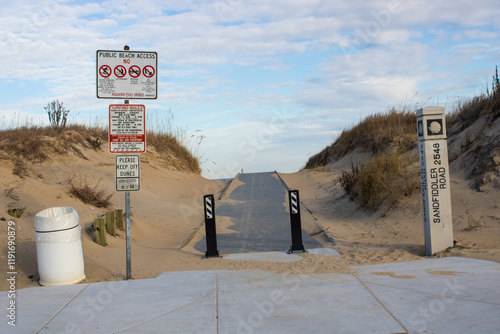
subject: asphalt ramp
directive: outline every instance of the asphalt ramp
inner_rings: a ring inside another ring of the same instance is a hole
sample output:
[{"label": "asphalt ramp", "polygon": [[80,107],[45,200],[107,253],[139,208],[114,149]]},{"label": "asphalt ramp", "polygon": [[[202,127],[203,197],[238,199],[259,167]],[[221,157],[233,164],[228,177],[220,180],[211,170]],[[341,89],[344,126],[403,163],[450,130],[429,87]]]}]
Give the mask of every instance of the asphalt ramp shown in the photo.
[{"label": "asphalt ramp", "polygon": [[[222,198],[216,207],[217,241],[218,250],[222,254],[232,254],[254,252],[285,251],[289,250],[292,243],[290,221],[290,215],[288,209],[288,191],[278,176],[276,172],[265,172],[261,173],[252,173],[240,174],[232,182],[239,184]],[[312,237],[302,228],[302,239],[305,249],[319,248],[323,247],[320,242]],[[196,250],[204,253],[206,249],[206,240],[204,236],[202,240],[197,241],[194,246]],[[221,221],[226,226],[220,226]]]}]

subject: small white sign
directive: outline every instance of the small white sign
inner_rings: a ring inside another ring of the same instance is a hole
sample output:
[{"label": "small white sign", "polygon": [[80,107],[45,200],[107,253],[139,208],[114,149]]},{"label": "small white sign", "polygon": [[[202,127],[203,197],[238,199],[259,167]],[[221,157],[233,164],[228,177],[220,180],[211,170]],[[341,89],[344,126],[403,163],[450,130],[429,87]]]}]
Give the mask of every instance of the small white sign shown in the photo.
[{"label": "small white sign", "polygon": [[117,155],[115,158],[115,164],[116,170],[115,174],[116,178],[116,191],[136,191],[140,190],[140,157],[137,155]]},{"label": "small white sign", "polygon": [[96,56],[96,64],[97,98],[123,99],[157,99],[157,52],[124,51],[98,50]]}]

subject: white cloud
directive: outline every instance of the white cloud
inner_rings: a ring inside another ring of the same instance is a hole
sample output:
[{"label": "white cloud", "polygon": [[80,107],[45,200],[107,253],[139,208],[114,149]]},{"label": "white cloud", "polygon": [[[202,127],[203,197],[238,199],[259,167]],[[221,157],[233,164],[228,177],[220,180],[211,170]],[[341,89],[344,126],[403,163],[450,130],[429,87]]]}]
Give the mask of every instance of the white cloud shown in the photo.
[{"label": "white cloud", "polygon": [[366,109],[373,111],[372,106],[385,106],[389,104],[397,104],[406,96],[412,95],[418,90],[417,85],[420,80],[425,79],[428,68],[426,62],[430,50],[424,45],[417,44],[403,48],[396,47],[378,48],[370,48],[358,53],[346,56],[342,55],[337,56],[333,61],[319,64],[322,76],[311,81],[305,85],[298,97],[299,101],[306,105],[325,108],[329,110],[349,108]]},{"label": "white cloud", "polygon": [[467,30],[466,33],[467,38],[471,39],[480,40],[494,39],[499,37],[499,33],[497,32],[485,31],[477,29],[472,29],[474,30]]},{"label": "white cloud", "polygon": [[[3,67],[0,80],[16,83],[34,94],[18,92],[15,98],[6,92],[3,110],[29,113],[38,111],[49,101],[56,98],[62,100],[77,114],[105,114],[109,101],[98,100],[95,95],[95,51],[99,49],[121,49],[127,43],[135,50],[153,50],[159,53],[160,95],[151,105],[162,111],[169,106],[182,113],[181,119],[197,127],[208,126],[207,150],[224,161],[231,154],[238,156],[237,144],[266,127],[271,118],[263,116],[278,106],[289,106],[296,124],[290,125],[290,132],[278,132],[261,155],[274,164],[296,154],[286,149],[296,135],[306,144],[293,143],[301,153],[322,140],[331,140],[332,134],[362,116],[401,102],[406,97],[420,92],[424,97],[465,94],[483,86],[500,54],[499,42],[500,10],[496,0],[458,0],[453,2],[424,0],[331,1],[309,0],[203,0],[116,0],[102,1],[41,0],[41,2],[15,1],[6,3],[0,15],[0,55]],[[215,149],[223,144],[226,152]],[[215,130],[208,124],[219,124]]]}]

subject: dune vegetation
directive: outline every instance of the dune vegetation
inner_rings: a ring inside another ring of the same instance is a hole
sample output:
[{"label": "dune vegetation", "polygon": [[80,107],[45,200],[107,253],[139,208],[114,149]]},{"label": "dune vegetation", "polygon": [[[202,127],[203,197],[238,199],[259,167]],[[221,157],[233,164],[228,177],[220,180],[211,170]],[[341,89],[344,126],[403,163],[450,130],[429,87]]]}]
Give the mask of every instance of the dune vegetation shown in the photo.
[{"label": "dune vegetation", "polygon": [[[395,206],[403,199],[419,192],[420,186],[418,163],[416,125],[416,111],[409,107],[401,107],[384,113],[370,115],[351,129],[344,130],[334,142],[308,160],[304,169],[313,169],[326,166],[351,154],[356,150],[367,154],[371,157],[361,163],[351,164],[351,168],[342,172],[338,180],[342,188],[352,201],[356,202],[361,208],[375,211],[382,208],[389,209]],[[497,70],[493,79],[491,90],[458,104],[455,109],[446,115],[449,153],[450,163],[460,161],[455,165],[464,170],[472,188],[479,191],[489,183],[500,188],[498,163],[500,159],[500,134],[493,129],[498,126],[500,115],[500,84]]]},{"label": "dune vegetation", "polygon": [[[13,168],[12,173],[20,178],[31,177],[34,172],[33,165],[49,161],[54,157],[67,155],[71,153],[82,159],[88,160],[84,150],[104,151],[108,150],[108,129],[98,126],[88,126],[75,124],[67,125],[68,112],[59,101],[52,101],[45,108],[49,117],[50,126],[26,125],[0,130],[0,159],[12,162]],[[170,124],[163,130],[158,126],[153,130],[146,133],[148,151],[152,151],[159,155],[167,165],[171,166],[177,170],[200,174],[200,167],[199,158],[186,147],[178,137],[185,134],[180,130],[176,133]],[[91,204],[97,207],[107,207],[111,204],[110,199],[112,195],[97,183],[92,185],[86,178],[84,181],[71,178],[67,182],[68,192],[86,204]]]}]

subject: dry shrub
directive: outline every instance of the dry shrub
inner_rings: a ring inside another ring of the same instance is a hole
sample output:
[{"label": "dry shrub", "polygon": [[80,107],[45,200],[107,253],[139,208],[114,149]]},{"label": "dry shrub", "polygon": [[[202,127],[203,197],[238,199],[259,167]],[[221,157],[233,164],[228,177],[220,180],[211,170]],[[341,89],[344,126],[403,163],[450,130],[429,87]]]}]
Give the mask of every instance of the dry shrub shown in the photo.
[{"label": "dry shrub", "polygon": [[110,200],[113,194],[106,194],[106,190],[98,187],[100,179],[94,187],[88,186],[86,178],[83,183],[81,182],[76,183],[72,177],[68,181],[68,190],[70,194],[76,197],[86,204],[90,204],[95,206],[99,208],[108,208],[111,204]]},{"label": "dry shrub", "polygon": [[480,118],[484,118],[488,120],[485,124],[492,124],[500,115],[500,79],[498,73],[498,68],[496,68],[495,75],[493,77],[491,90],[487,89],[486,93],[483,93],[478,96],[472,98],[458,103],[455,111],[447,117],[447,122],[448,128],[453,128],[455,133],[449,133],[449,135],[462,131],[471,125]]},{"label": "dry shrub", "polygon": [[148,132],[147,137],[148,145],[152,145],[158,153],[167,156],[173,156],[175,159],[174,167],[196,173],[200,173],[199,159],[194,156],[185,146],[181,145],[177,138],[173,134],[166,133]]},{"label": "dry shrub", "polygon": [[76,136],[66,135],[64,136],[73,144],[80,144],[87,148],[91,148],[96,150],[101,149],[103,144],[108,140],[108,132],[107,128],[96,126],[87,126],[74,124],[66,127],[65,133],[67,134],[76,133]]},{"label": "dry shrub", "polygon": [[305,166],[306,170],[326,165],[330,161],[339,159],[358,148],[361,148],[368,152],[379,154],[384,152],[389,148],[396,147],[398,151],[404,152],[416,146],[417,135],[416,134],[416,112],[410,111],[406,107],[402,107],[400,111],[393,109],[383,114],[376,114],[370,115],[350,130],[344,130],[334,143],[326,148],[322,151],[309,159]]},{"label": "dry shrub", "polygon": [[[51,156],[72,153],[83,159],[88,159],[81,148],[100,150],[105,149],[108,141],[108,129],[99,126],[79,125],[75,124],[71,125],[65,124],[68,111],[63,108],[61,103],[54,101],[46,107],[50,122],[52,126],[43,127],[28,125],[0,131],[0,158],[15,161],[14,173],[22,177],[28,176],[27,163],[38,163],[48,160]],[[198,157],[198,149],[204,136],[198,134],[187,138],[187,129],[173,129],[173,115],[170,110],[167,115],[161,114],[156,114],[157,118],[150,121],[153,126],[152,131],[147,132],[148,146],[154,147],[157,152],[170,164],[180,170],[184,170],[200,174],[200,157]]]},{"label": "dry shrub", "polygon": [[[39,163],[47,160],[54,155],[63,155],[71,152],[83,159],[87,159],[83,153],[81,147],[97,150],[105,149],[108,138],[108,130],[104,128],[80,125],[69,125],[61,129],[50,127],[27,126],[0,131],[0,155],[15,162],[15,174],[21,177],[27,176],[26,169],[26,163]],[[199,159],[184,145],[180,142],[175,134],[153,131],[148,131],[147,136],[148,145],[152,146],[178,169],[190,171],[196,173],[200,173]]]},{"label": "dry shrub", "polygon": [[[500,177],[500,169],[498,165],[498,156],[500,152],[500,136],[497,134],[485,134],[489,132],[487,127],[497,126],[500,113],[500,80],[498,76],[498,70],[496,70],[493,79],[491,89],[482,94],[471,99],[466,100],[459,103],[455,111],[447,117],[448,133],[449,137],[457,134],[464,133],[459,149],[449,160],[452,161],[459,157],[461,157],[467,178],[471,180],[470,187],[480,192],[487,183],[493,182]],[[471,135],[471,129],[479,119],[482,123],[480,131],[474,130],[474,135]]]},{"label": "dry shrub", "polygon": [[[317,154],[310,158],[304,168],[309,169],[320,167],[341,158],[357,149],[373,154],[374,158],[358,166],[352,166],[351,171],[343,171],[339,179],[341,186],[346,192],[351,200],[355,201],[362,207],[367,209],[376,210],[384,205],[391,209],[402,198],[409,196],[420,188],[419,170],[412,168],[413,161],[417,161],[417,155],[414,150],[417,142],[416,127],[416,113],[409,107],[400,107],[398,112],[394,108],[387,113],[371,115],[349,130],[344,130],[336,141]],[[475,147],[471,146],[470,132],[469,127],[479,119],[484,119],[486,126],[493,126],[500,116],[500,80],[497,69],[493,78],[491,89],[476,97],[458,104],[457,109],[452,113],[447,115],[448,137],[463,131],[469,131],[464,143],[461,147],[461,152],[454,155],[458,157],[464,153],[472,157],[467,176],[472,180],[472,187],[479,190],[481,186],[492,180],[497,180],[496,175],[500,175],[497,161],[499,142],[498,137],[483,139],[487,143]],[[482,225],[469,216],[470,226]],[[412,153],[412,158],[408,159],[403,157]]]},{"label": "dry shrub", "polygon": [[475,229],[479,229],[483,228],[488,227],[485,222],[484,216],[482,216],[476,221],[473,216],[470,212],[471,211],[467,210],[466,213],[468,220],[468,227],[465,228],[466,231],[471,231]]},{"label": "dry shrub", "polygon": [[305,168],[313,168],[325,165],[332,160],[337,160],[359,148],[371,153],[375,157],[361,165],[352,166],[350,171],[343,171],[339,178],[340,185],[350,198],[363,208],[375,211],[384,206],[389,209],[395,206],[402,198],[410,196],[420,188],[419,176],[412,166],[417,160],[417,156],[404,154],[415,148],[417,140],[416,127],[416,113],[408,107],[401,107],[399,111],[394,108],[383,114],[376,114],[369,116],[350,130],[343,131],[336,141],[321,152],[309,159]]},{"label": "dry shrub", "polygon": [[201,172],[200,165],[201,156],[198,153],[200,145],[205,136],[201,135],[201,130],[197,130],[195,134],[189,136],[187,128],[177,127],[174,124],[174,115],[170,107],[167,112],[159,110],[154,110],[148,113],[147,121],[148,125],[147,138],[148,146],[153,146],[157,152],[161,154],[172,166],[180,170],[188,171],[199,174]]},{"label": "dry shrub", "polygon": [[388,210],[399,203],[401,199],[408,197],[420,189],[420,183],[414,166],[417,159],[395,154],[388,154],[376,157],[359,166],[352,166],[351,171],[343,171],[339,178],[340,185],[350,198],[363,208],[375,211],[379,209],[386,203]]},{"label": "dry shrub", "polygon": [[23,161],[18,159],[14,159],[14,168],[12,172],[15,175],[21,178],[23,178],[29,176],[29,174],[28,169],[26,165]]},{"label": "dry shrub", "polygon": [[44,144],[42,140],[43,132],[43,128],[37,127],[20,127],[22,128],[0,131],[0,150],[2,150],[15,160],[25,160],[33,162],[41,162],[46,160],[47,156],[43,149]]},{"label": "dry shrub", "polygon": [[[104,141],[107,140],[107,130],[96,127],[89,127],[77,125],[72,125],[62,129],[63,130],[50,127],[22,127],[0,131],[0,150],[3,151],[13,159],[36,163],[46,161],[52,153],[59,154],[64,154],[77,150],[76,146],[81,145],[88,148],[99,149]],[[54,145],[55,141],[59,145]]]}]

